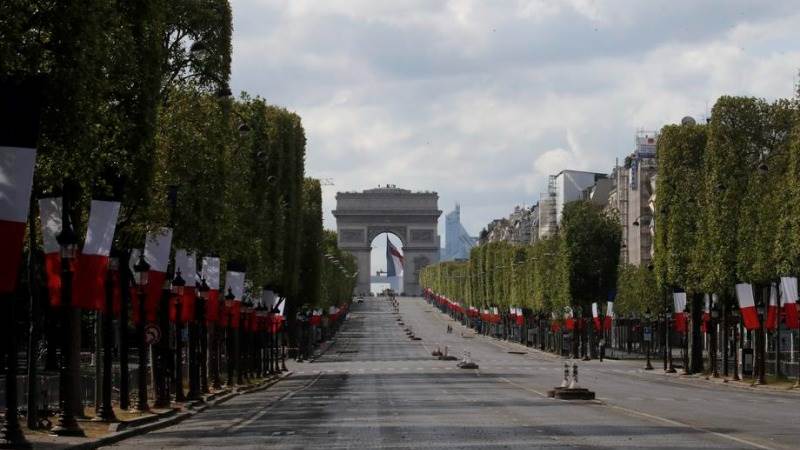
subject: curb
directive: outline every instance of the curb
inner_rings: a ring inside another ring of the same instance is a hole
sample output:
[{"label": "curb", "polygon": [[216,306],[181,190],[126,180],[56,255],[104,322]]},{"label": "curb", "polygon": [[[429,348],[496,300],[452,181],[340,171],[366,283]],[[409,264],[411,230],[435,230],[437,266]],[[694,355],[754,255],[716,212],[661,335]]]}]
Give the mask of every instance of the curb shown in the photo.
[{"label": "curb", "polygon": [[[698,382],[717,385],[734,389],[745,390],[753,392],[765,393],[788,394],[796,396],[800,396],[800,391],[796,388],[780,388],[769,385],[754,386],[739,381],[727,380],[721,377],[717,378],[707,378],[703,375],[686,375],[679,373],[675,374],[657,373],[647,374],[653,376],[662,377],[666,379],[675,380],[689,384],[693,382]],[[646,373],[651,371],[638,370],[639,372]]]},{"label": "curb", "polygon": [[93,449],[114,444],[123,440],[177,424],[207,409],[221,404],[237,396],[264,390],[270,387],[291,375],[292,371],[288,371],[255,387],[239,389],[226,393],[221,392],[213,394],[205,401],[195,401],[188,404],[189,411],[180,412],[176,409],[161,415],[142,418],[148,420],[140,426],[131,426],[94,440],[66,447],[69,450],[84,450]]}]

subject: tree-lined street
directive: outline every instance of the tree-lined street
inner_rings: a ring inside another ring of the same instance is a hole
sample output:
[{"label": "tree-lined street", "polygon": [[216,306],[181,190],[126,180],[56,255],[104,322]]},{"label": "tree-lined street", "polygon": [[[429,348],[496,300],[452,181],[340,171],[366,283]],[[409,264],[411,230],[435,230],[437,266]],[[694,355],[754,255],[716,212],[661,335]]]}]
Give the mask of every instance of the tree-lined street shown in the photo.
[{"label": "tree-lined street", "polygon": [[[398,310],[406,326],[400,326],[387,298],[370,299],[354,307],[332,345],[312,363],[290,364],[291,376],[265,391],[242,396],[175,426],[124,442],[123,448],[189,448],[235,446],[241,448],[574,448],[795,448],[800,430],[788,425],[800,419],[796,395],[751,391],[698,380],[643,372],[638,362],[608,360],[579,363],[580,384],[597,391],[598,401],[568,402],[547,398],[545,392],[562,381],[563,359],[525,347],[480,336],[455,323],[419,298],[401,298]],[[467,350],[480,367],[476,370],[457,369],[455,361],[440,361],[430,355],[434,349],[447,346],[452,355]],[[420,341],[409,339],[403,329],[409,325]],[[448,322],[455,327],[452,334],[445,333]]]}]

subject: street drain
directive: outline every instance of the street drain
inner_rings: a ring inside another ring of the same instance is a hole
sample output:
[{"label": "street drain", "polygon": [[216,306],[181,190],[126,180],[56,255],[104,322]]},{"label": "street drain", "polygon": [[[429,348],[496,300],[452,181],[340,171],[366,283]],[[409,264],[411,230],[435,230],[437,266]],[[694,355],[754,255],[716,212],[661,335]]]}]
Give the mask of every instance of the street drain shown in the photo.
[{"label": "street drain", "polygon": [[341,354],[350,353],[358,353],[358,350],[339,350],[341,351],[337,351],[337,353]]},{"label": "street drain", "polygon": [[515,354],[522,355],[526,354],[526,352],[518,351],[509,351],[506,353],[511,354]]}]

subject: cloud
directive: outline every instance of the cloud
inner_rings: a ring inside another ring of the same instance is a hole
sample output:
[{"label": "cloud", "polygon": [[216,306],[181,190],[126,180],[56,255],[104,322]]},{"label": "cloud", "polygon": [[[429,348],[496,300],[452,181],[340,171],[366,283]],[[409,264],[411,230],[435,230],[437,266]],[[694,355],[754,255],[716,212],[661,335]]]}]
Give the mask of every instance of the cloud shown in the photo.
[{"label": "cloud", "polygon": [[516,204],[532,204],[546,187],[547,176],[566,168],[610,172],[616,158],[631,152],[636,129],[656,130],[689,114],[700,119],[720,95],[750,95],[771,98],[791,96],[800,54],[798,47],[800,12],[792,1],[753,2],[745,0],[688,1],[511,0],[501,1],[383,1],[239,0],[234,3],[234,40],[233,85],[300,113],[308,136],[308,175],[334,178],[335,184],[324,191],[325,226],[332,229],[335,190],[360,190],[389,182],[405,188],[439,191],[441,210],[460,202],[466,229],[475,234],[490,220],[508,214]]}]

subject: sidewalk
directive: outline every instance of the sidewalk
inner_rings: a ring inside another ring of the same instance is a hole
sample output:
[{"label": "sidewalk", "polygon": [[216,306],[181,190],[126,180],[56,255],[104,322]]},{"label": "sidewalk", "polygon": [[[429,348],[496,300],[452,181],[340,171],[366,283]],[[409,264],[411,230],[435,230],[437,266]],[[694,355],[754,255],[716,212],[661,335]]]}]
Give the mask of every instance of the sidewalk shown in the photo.
[{"label": "sidewalk", "polygon": [[209,408],[223,403],[236,396],[266,389],[292,374],[291,371],[274,376],[258,380],[250,384],[222,390],[206,395],[200,400],[177,404],[167,409],[154,409],[150,412],[140,415],[114,409],[121,421],[111,423],[88,420],[79,420],[80,425],[86,433],[87,437],[61,437],[50,434],[48,430],[32,430],[24,429],[26,437],[35,449],[59,450],[66,449],[92,449],[113,444],[122,440],[145,433],[177,424]]}]

